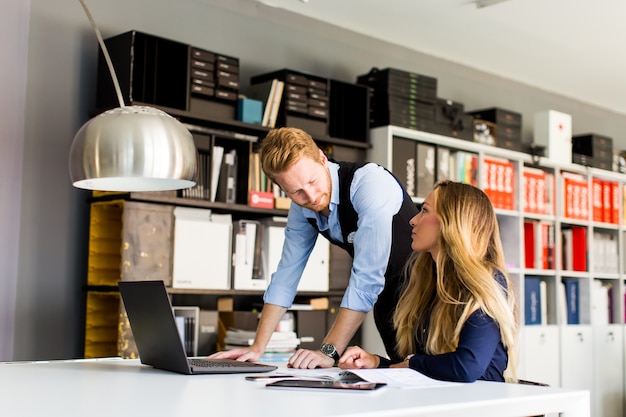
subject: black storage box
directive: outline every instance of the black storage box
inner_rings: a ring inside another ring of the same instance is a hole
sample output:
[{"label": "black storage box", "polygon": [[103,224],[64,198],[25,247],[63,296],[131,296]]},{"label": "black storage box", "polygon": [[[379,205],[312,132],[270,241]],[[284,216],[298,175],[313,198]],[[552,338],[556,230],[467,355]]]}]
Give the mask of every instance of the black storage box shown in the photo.
[{"label": "black storage box", "polygon": [[462,103],[447,99],[441,98],[437,98],[435,106],[435,123],[440,124],[454,124],[455,121],[462,117],[465,113],[464,104]]},{"label": "black storage box", "polygon": [[449,137],[451,137],[464,140],[473,141],[473,118],[469,115],[463,115],[452,123],[445,124],[443,123],[434,123],[429,131],[427,128],[426,131]]},{"label": "black storage box", "polygon": [[365,86],[345,82],[321,77],[289,69],[283,69],[251,77],[251,86],[270,82],[275,79],[285,83],[275,126],[279,127],[284,126],[296,127],[304,130],[317,139],[333,138],[365,143],[369,142],[369,89]]},{"label": "black storage box", "polygon": [[387,94],[406,98],[434,103],[437,97],[437,79],[432,77],[411,72],[390,68],[380,70],[377,68],[372,68],[369,73],[361,75],[357,77],[357,83],[368,86],[374,90],[374,94],[381,92],[386,92]]},{"label": "black storage box", "polygon": [[612,138],[596,134],[585,134],[581,135],[576,135],[572,137],[572,154],[581,154],[593,157],[593,160],[605,162],[611,162],[613,157],[613,142]]},{"label": "black storage box", "polygon": [[502,148],[518,151],[525,151],[521,138],[521,127],[513,127],[505,125],[496,125],[496,146]]},{"label": "black storage box", "polygon": [[597,168],[607,170],[613,170],[613,163],[612,159],[600,159],[589,156],[584,154],[572,153],[572,162],[576,164]]},{"label": "black storage box", "polygon": [[468,111],[467,113],[472,115],[476,119],[485,120],[496,124],[497,126],[504,125],[512,127],[521,127],[522,123],[522,114],[501,108],[489,108],[487,109]]},{"label": "black storage box", "polygon": [[435,121],[435,107],[433,103],[410,99],[403,97],[390,95],[384,92],[383,93],[372,95],[373,98],[371,102],[371,112],[374,113],[380,112],[384,113],[388,112],[397,115],[412,115],[432,121]]},{"label": "black storage box", "polygon": [[290,91],[290,86],[292,85],[305,87],[305,90],[308,94],[312,92],[325,97],[328,93],[328,79],[326,78],[301,72],[289,69],[283,69],[251,77],[251,84],[257,84],[275,79],[285,82],[285,86],[284,91]]},{"label": "black storage box", "polygon": [[384,92],[374,95],[375,99],[370,101],[370,125],[373,127],[391,125],[420,130],[426,130],[431,129],[434,124],[435,114],[435,107],[433,103],[424,102],[391,95]]},{"label": "black storage box", "polygon": [[188,108],[190,112],[209,115],[213,118],[227,120],[232,120],[236,118],[236,106],[239,88],[239,58],[228,56],[194,47],[190,47],[190,63],[189,67],[190,89],[190,94]]},{"label": "black storage box", "polygon": [[[239,59],[205,50],[182,43],[132,30],[104,40],[117,75],[125,104],[143,103],[202,114],[206,114],[215,119],[234,120],[236,115],[236,105],[239,87]],[[104,109],[120,106],[108,67],[100,51],[98,64],[96,109]]]},{"label": "black storage box", "polygon": [[328,109],[315,106],[309,99],[328,102],[329,81],[325,78],[288,69],[279,70],[251,77],[250,84],[254,85],[264,83],[276,79],[285,83],[275,125],[277,127],[283,127],[288,126],[301,128],[314,137],[322,138],[328,136]]},{"label": "black storage box", "polygon": [[522,122],[522,114],[501,108],[489,108],[487,109],[469,111],[467,114],[472,115],[475,120],[479,120],[491,123],[495,125],[494,134],[495,142],[495,146],[517,151],[526,151],[525,146],[522,142],[522,134],[521,130]]},{"label": "black storage box", "polygon": [[[330,137],[350,140],[365,143],[369,143],[369,92],[367,87],[331,79],[329,82],[329,98],[328,107],[329,111],[328,124],[328,134]],[[310,102],[315,99],[309,99]]]},{"label": "black storage box", "polygon": [[426,118],[415,115],[403,115],[395,114],[389,111],[385,112],[380,111],[370,115],[370,126],[374,127],[391,125],[401,127],[417,130],[428,131],[432,131],[434,124],[433,120],[430,118]]},{"label": "black storage box", "polygon": [[[106,39],[105,43],[115,70],[126,106],[136,102],[158,105],[187,111],[188,92],[188,74],[189,46],[182,43],[146,34],[134,30]],[[119,103],[109,70],[103,55],[100,50],[98,62],[97,87],[97,98],[96,105],[98,109],[118,107]]]},{"label": "black storage box", "polygon": [[430,132],[442,135],[470,141],[473,141],[473,116],[469,115],[464,112],[464,106],[462,103],[440,98],[438,98],[434,107],[435,112],[433,128]]}]

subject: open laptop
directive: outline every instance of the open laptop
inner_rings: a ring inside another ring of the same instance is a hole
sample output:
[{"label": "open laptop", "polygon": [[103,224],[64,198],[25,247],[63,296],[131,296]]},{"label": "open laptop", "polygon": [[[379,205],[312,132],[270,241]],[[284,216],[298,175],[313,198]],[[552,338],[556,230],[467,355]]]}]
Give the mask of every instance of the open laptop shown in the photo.
[{"label": "open laptop", "polygon": [[277,369],[277,366],[248,362],[242,362],[230,359],[188,358],[180,335],[167,291],[163,281],[120,281],[118,285],[128,317],[140,358],[141,363],[160,369],[185,374],[213,374],[236,373],[267,372]]}]

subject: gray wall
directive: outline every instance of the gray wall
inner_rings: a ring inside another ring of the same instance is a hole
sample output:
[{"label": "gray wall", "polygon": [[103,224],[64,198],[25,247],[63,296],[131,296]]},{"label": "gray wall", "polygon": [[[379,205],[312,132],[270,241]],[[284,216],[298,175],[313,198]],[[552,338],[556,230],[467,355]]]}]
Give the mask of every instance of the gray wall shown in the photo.
[{"label": "gray wall", "polygon": [[0,360],[10,360],[13,355],[17,275],[18,267],[18,253],[23,151],[27,60],[29,1],[11,0],[3,3],[3,12],[0,16],[0,39],[5,39],[0,44],[0,56],[3,62],[0,66]]},{"label": "gray wall", "polygon": [[[11,85],[9,99],[0,94],[2,106],[17,105],[9,114],[12,128],[8,145],[10,156],[5,153],[5,133],[2,129],[0,232],[9,231],[0,236],[1,272],[0,300],[3,310],[12,308],[13,288],[17,283],[14,353],[8,344],[12,334],[12,323],[0,322],[0,359],[43,359],[76,357],[81,350],[83,296],[87,229],[87,193],[72,188],[68,179],[67,157],[72,138],[93,108],[97,43],[79,3],[73,0],[31,0],[29,39],[25,30],[29,20],[20,15],[16,28],[11,18],[25,7],[20,0],[10,0],[10,17],[3,13],[0,23],[12,25],[22,47],[28,43],[27,90]],[[619,149],[626,148],[626,117],[468,68],[283,12],[257,5],[250,0],[93,0],[87,2],[104,37],[135,29],[240,58],[242,80],[245,87],[251,75],[282,68],[287,68],[350,82],[373,67],[393,67],[438,77],[439,96],[463,102],[468,110],[496,106],[521,112],[524,117],[524,136],[529,137],[532,130],[530,122],[535,111],[554,109],[573,115],[575,134],[590,131],[613,136]],[[3,36],[2,53],[6,49],[18,60],[10,70],[19,77],[24,71],[23,49],[13,47],[12,38]],[[25,102],[25,115],[20,110],[20,104]],[[14,201],[4,201],[8,194]],[[21,156],[24,150],[22,171]]]}]

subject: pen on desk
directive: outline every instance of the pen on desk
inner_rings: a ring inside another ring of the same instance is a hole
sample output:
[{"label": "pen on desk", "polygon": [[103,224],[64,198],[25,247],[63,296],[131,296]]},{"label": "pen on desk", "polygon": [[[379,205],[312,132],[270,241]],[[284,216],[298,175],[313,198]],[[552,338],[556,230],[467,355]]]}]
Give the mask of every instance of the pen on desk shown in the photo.
[{"label": "pen on desk", "polygon": [[295,376],[291,375],[283,375],[276,374],[272,375],[252,376],[246,376],[245,379],[249,381],[266,381],[272,379],[283,379],[292,378]]}]

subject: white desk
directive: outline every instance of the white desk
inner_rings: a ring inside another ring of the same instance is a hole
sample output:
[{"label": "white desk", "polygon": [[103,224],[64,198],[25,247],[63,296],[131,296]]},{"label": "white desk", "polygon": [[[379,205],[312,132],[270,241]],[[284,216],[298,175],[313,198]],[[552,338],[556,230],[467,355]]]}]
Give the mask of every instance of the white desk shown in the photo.
[{"label": "white desk", "polygon": [[294,417],[348,416],[354,417],[383,416],[491,416],[496,417],[537,415],[542,413],[563,412],[566,417],[588,417],[590,413],[589,392],[513,384],[481,382],[436,388],[412,388],[408,389],[386,388],[376,392],[330,392],[314,390],[271,390],[264,387],[264,383],[245,381],[243,375],[181,375],[158,370],[141,365],[137,360],[106,360],[60,361],[29,363],[0,363],[0,416],[56,416],[73,417],[124,416],[179,417],[196,416],[243,417],[249,416]]}]

